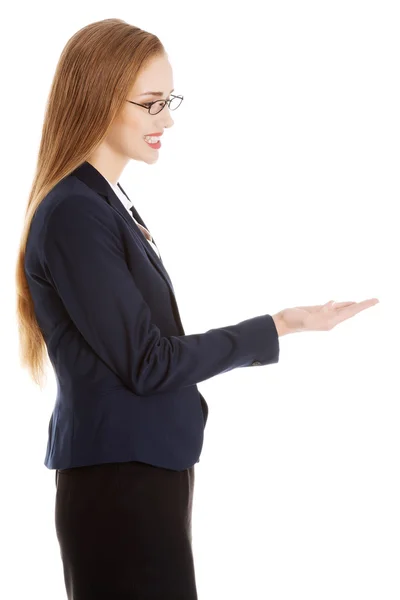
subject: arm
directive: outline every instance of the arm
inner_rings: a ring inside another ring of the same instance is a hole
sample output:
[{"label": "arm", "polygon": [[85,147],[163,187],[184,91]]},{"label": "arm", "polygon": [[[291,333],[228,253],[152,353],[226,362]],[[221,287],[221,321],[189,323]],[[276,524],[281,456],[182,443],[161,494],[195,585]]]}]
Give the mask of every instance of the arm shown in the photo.
[{"label": "arm", "polygon": [[237,324],[215,329],[199,334],[164,337],[151,318],[151,312],[127,265],[120,236],[107,206],[90,197],[76,195],[64,199],[55,206],[47,221],[45,230],[43,264],[47,277],[58,293],[70,317],[85,340],[105,364],[135,393],[142,396],[172,391],[195,384],[235,368],[251,366],[255,360],[262,365],[277,363],[279,359],[279,347],[278,334],[273,317],[267,314],[248,319]]}]

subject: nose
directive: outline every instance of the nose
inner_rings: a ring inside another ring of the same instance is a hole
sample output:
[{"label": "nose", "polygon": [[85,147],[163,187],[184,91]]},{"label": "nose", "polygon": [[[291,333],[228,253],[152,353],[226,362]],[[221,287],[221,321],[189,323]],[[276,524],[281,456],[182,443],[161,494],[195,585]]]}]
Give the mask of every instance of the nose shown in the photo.
[{"label": "nose", "polygon": [[168,128],[174,125],[174,120],[172,119],[171,112],[169,108],[168,103],[164,108],[159,114],[160,118],[164,119],[162,121],[163,125],[161,125],[161,127]]}]

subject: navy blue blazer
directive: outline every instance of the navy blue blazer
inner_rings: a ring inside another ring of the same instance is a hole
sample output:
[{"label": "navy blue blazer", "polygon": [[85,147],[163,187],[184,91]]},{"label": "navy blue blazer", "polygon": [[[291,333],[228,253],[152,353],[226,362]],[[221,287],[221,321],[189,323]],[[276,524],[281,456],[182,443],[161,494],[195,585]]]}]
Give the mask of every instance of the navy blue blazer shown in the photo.
[{"label": "navy blue blazer", "polygon": [[[180,318],[173,286],[164,265],[107,181],[90,163],[84,162],[50,191],[36,209],[28,235],[25,258],[25,270],[38,322],[44,337],[57,384],[57,394],[48,429],[48,441],[44,465],[50,469],[61,469],[115,462],[138,461],[178,471],[186,469],[199,462],[209,407],[195,384],[236,368],[277,363],[279,359],[279,338],[272,316],[267,314],[251,318],[234,325],[209,330],[205,333],[186,335]],[[134,219],[148,229],[138,212],[133,208]]]}]

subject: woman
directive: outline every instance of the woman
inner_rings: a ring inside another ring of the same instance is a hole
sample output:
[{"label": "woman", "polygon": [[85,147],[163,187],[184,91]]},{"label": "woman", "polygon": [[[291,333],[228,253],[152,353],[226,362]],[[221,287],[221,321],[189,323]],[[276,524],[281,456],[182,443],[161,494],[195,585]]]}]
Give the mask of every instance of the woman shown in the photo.
[{"label": "woman", "polygon": [[45,117],[36,174],[29,199],[16,273],[22,365],[28,367],[34,381],[40,385],[47,353],[56,376],[58,393],[50,421],[45,466],[56,471],[55,525],[62,558],[67,596],[75,600],[128,599],[193,600],[197,597],[192,550],[191,523],[195,464],[199,461],[208,413],[207,405],[196,384],[234,368],[272,364],[279,361],[279,336],[300,331],[327,330],[376,303],[378,299],[285,309],[274,315],[261,315],[234,325],[185,336],[171,280],[148,228],[117,181],[130,159],[153,163],[158,159],[159,138],[173,123],[170,112],[178,108],[184,97],[173,94],[172,70],[159,38],[119,19],[108,19],[85,26],[71,38],[62,52],[51,89]]}]

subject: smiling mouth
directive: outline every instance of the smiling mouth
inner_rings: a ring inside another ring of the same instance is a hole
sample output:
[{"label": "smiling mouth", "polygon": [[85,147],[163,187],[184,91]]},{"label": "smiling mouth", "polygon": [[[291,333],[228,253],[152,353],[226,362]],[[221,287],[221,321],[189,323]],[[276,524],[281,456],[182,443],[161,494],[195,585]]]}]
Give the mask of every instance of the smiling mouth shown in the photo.
[{"label": "smiling mouth", "polygon": [[159,139],[156,143],[152,143],[146,140],[144,140],[147,144],[148,145],[154,149],[159,149],[161,147],[161,143]]}]

